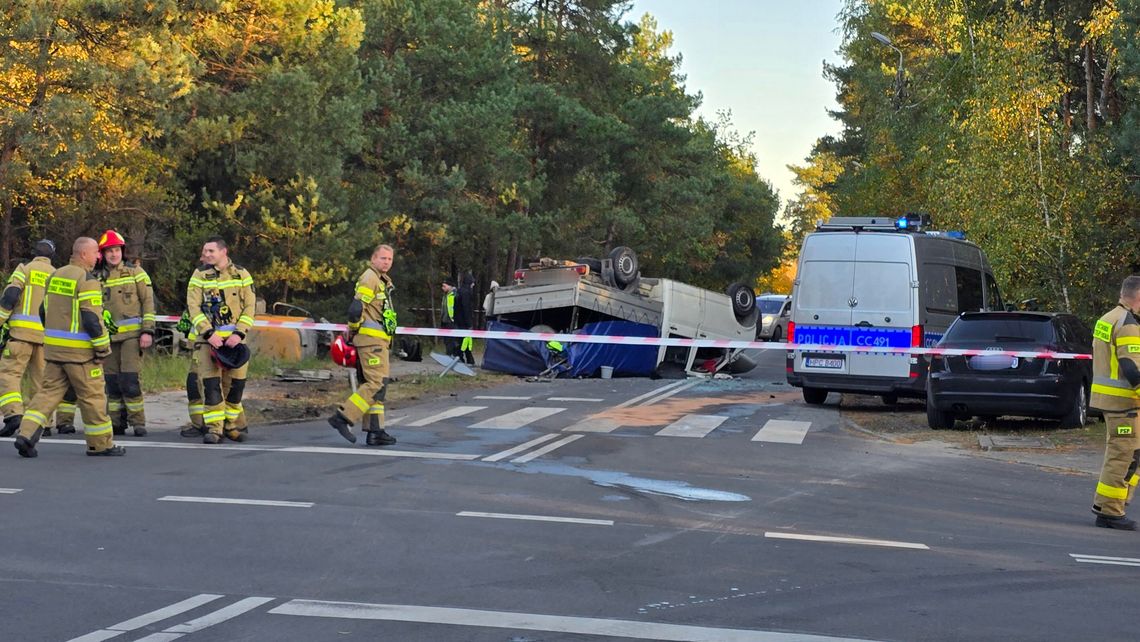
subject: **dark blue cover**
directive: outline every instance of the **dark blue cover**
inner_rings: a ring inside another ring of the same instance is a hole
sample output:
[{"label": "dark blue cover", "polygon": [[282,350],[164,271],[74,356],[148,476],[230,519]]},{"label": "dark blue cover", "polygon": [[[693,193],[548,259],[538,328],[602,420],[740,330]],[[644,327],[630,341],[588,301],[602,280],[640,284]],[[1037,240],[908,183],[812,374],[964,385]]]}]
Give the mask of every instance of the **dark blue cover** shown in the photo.
[{"label": "dark blue cover", "polygon": [[[633,346],[585,343],[570,343],[566,348],[569,362],[559,374],[569,376],[598,376],[601,366],[613,366],[615,375],[649,376],[655,368],[658,348],[654,346]],[[544,342],[500,339],[488,339],[481,368],[523,376],[539,375],[555,360]],[[606,321],[586,325],[576,334],[658,337],[658,329],[651,325],[620,321]],[[523,332],[528,330],[495,320],[489,320],[487,330]]]}]

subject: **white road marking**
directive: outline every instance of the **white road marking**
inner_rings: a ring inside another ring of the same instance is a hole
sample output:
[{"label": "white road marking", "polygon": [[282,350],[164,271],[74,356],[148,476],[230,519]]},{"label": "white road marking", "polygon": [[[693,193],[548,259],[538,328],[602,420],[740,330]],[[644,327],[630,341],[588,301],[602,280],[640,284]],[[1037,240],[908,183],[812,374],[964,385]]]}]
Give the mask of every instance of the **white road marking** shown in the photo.
[{"label": "white road marking", "polygon": [[885,540],[856,538],[811,535],[795,533],[765,532],[766,538],[795,540],[875,546],[922,550],[930,550],[926,544]]},{"label": "white road marking", "polygon": [[810,422],[771,419],[757,432],[751,441],[757,441],[777,443],[802,444],[811,424]]},{"label": "white road marking", "polygon": [[596,417],[590,417],[564,428],[563,432],[585,432],[608,433],[620,428],[622,424],[611,419]]},{"label": "white road marking", "polygon": [[501,460],[529,449],[537,445],[553,439],[557,437],[557,433],[549,433],[536,438],[514,447],[483,458],[483,461],[487,461],[492,462]]},{"label": "white road marking", "polygon": [[847,642],[853,639],[791,633],[708,627],[638,621],[468,609],[389,604],[374,604],[293,599],[268,611],[271,614],[316,617],[409,622],[592,635],[607,638],[626,638],[692,642]]},{"label": "white road marking", "polygon": [[556,449],[573,442],[585,435],[570,435],[527,454],[511,460],[511,463],[524,463],[551,452]]},{"label": "white road marking", "polygon": [[567,397],[550,397],[546,400],[557,402],[601,402],[605,400],[601,398]]},{"label": "white road marking", "polygon": [[615,523],[611,520],[565,517],[559,517],[532,515],[498,513],[486,512],[463,511],[456,514],[457,516],[472,517],[479,517],[501,519],[510,519],[531,521],[558,522],[584,524],[612,526]]},{"label": "white road marking", "polygon": [[157,501],[196,503],[225,504],[248,505],[282,507],[310,508],[315,504],[312,502],[304,502],[269,500],[262,500],[231,498],[203,497],[184,496],[162,496]]},{"label": "white road marking", "polygon": [[1102,564],[1140,567],[1140,559],[1136,558],[1098,556],[1082,554],[1070,554],[1074,561],[1082,563]]},{"label": "white road marking", "polygon": [[694,387],[704,382],[701,378],[696,380],[687,382],[682,385],[671,389],[655,397],[649,399],[639,404],[641,406],[649,406],[660,402],[667,398]]},{"label": "white road marking", "polygon": [[659,436],[702,438],[728,419],[728,417],[719,415],[711,415],[689,414],[679,419],[655,434]]},{"label": "white road marking", "polygon": [[176,639],[190,633],[194,633],[241,615],[276,599],[269,597],[248,597],[216,611],[168,628],[161,632],[141,638],[136,642],[165,642]]},{"label": "white road marking", "polygon": [[[229,451],[248,451],[282,453],[305,453],[339,455],[398,457],[455,460],[477,460],[481,455],[467,454],[442,453],[423,451],[405,451],[385,449],[372,449],[344,447],[292,446],[267,446],[244,444],[206,445],[208,444],[130,441],[130,448],[187,449],[212,451],[222,453]],[[84,440],[53,438],[49,440],[41,440],[38,445],[51,444],[87,445]],[[13,439],[0,438],[0,441],[13,441]]]},{"label": "white road marking", "polygon": [[20,492],[24,489],[14,488],[0,488],[0,494],[15,494]]},{"label": "white road marking", "polygon": [[473,397],[474,399],[479,400],[528,400],[532,398],[529,396],[505,396],[483,395],[478,395]]},{"label": "white road marking", "polygon": [[537,406],[521,409],[501,415],[493,417],[470,426],[470,428],[481,429],[516,429],[524,427],[531,423],[553,415],[567,409],[562,407],[543,407]]},{"label": "white road marking", "polygon": [[70,642],[98,642],[115,637],[125,632],[133,631],[194,609],[223,597],[222,595],[208,594],[201,594],[125,621],[71,640]]},{"label": "white road marking", "polygon": [[422,427],[452,418],[461,416],[482,410],[487,406],[455,406],[442,412],[407,424],[409,426]]},{"label": "white road marking", "polygon": [[672,388],[675,388],[686,383],[686,380],[679,380],[658,388],[628,400],[614,407],[617,408],[622,408],[634,405],[643,400],[652,397]]}]

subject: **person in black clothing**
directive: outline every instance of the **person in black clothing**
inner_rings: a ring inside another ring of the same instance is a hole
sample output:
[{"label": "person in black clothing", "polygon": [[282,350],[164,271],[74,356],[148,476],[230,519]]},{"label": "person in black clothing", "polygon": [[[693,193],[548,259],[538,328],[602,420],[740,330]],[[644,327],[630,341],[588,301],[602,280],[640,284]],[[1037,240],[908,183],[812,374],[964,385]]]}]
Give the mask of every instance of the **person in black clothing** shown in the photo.
[{"label": "person in black clothing", "polygon": [[[471,272],[467,272],[461,279],[457,292],[455,311],[455,327],[459,329],[472,329],[474,325],[475,281]],[[476,365],[472,351],[473,341],[471,337],[464,337],[460,344],[460,353],[465,362],[470,365]]]}]

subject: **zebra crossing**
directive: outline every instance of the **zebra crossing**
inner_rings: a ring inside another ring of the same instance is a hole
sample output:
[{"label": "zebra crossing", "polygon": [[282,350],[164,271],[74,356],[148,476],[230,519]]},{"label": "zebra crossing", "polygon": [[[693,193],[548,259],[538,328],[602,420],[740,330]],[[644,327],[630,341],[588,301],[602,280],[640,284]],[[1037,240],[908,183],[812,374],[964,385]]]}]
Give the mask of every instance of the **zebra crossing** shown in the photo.
[{"label": "zebra crossing", "polygon": [[[584,417],[579,412],[568,412],[570,405],[533,405],[520,408],[496,407],[488,405],[460,405],[419,416],[413,407],[408,415],[389,417],[388,422],[391,426],[420,427],[443,426],[461,428],[497,430],[515,430],[534,427],[541,422],[543,429],[556,430],[562,433],[583,433],[648,432],[657,437],[692,439],[705,438],[734,418],[728,414],[684,413],[660,423],[638,416],[637,411],[658,402],[691,386],[669,386],[670,390],[658,389]],[[813,424],[809,421],[771,418],[765,420],[750,437],[750,442],[760,442],[798,445],[803,443]],[[476,400],[500,400],[568,403],[568,400],[591,404],[603,402],[600,398],[552,397],[541,399],[519,396],[505,397],[475,396]],[[565,414],[572,419],[558,428],[559,416]],[[540,441],[552,440],[554,435],[544,435]],[[738,429],[741,422],[736,420],[734,427]]]}]

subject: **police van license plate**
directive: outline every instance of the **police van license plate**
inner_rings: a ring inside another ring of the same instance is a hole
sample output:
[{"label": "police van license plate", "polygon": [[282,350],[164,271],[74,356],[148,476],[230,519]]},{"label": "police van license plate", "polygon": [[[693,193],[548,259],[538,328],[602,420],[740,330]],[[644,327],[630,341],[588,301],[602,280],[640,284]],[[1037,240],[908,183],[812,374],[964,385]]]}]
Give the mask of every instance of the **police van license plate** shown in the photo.
[{"label": "police van license plate", "polygon": [[804,357],[804,367],[820,368],[839,369],[844,367],[844,357]]}]

